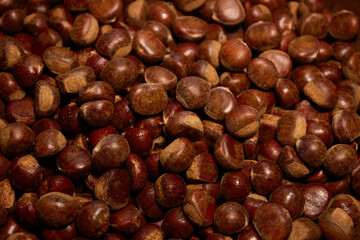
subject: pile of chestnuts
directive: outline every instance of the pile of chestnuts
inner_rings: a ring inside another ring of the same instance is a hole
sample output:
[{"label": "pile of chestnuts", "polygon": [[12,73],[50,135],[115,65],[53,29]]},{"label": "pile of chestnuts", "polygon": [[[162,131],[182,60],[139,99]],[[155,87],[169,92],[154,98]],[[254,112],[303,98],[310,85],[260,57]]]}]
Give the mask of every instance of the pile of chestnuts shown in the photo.
[{"label": "pile of chestnuts", "polygon": [[331,11],[327,0],[9,0],[0,0],[0,240],[83,240],[90,239],[113,240],[160,240],[164,239],[213,240],[360,240],[360,49],[359,16],[350,10]]}]

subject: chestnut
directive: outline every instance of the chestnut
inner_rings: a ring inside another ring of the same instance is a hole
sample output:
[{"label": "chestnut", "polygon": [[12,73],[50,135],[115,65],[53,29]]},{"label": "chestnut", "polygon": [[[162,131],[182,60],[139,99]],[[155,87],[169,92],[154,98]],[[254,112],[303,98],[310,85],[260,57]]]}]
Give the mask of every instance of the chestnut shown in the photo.
[{"label": "chestnut", "polygon": [[303,238],[305,239],[307,238],[317,240],[321,239],[322,234],[321,230],[316,223],[315,223],[309,219],[304,217],[300,217],[293,221],[292,225],[292,229],[288,239],[290,240],[294,240]]},{"label": "chestnut", "polygon": [[132,191],[137,191],[142,189],[146,184],[148,176],[148,170],[146,165],[142,159],[137,155],[133,153],[130,153],[124,165],[124,169],[129,175],[130,176],[132,185],[131,186]]},{"label": "chestnut", "polygon": [[[211,23],[209,24],[208,25],[208,31],[206,35],[205,36],[204,41],[207,40],[215,40],[223,44],[227,41],[227,37],[225,29],[220,25],[219,24]],[[204,17],[203,19],[205,20]]]},{"label": "chestnut", "polygon": [[5,208],[6,212],[10,213],[11,212],[15,209],[16,206],[15,191],[10,182],[9,178],[6,178],[0,182],[0,203],[3,208]]},{"label": "chestnut", "polygon": [[272,14],[269,8],[262,4],[257,4],[250,7],[250,8],[246,10],[245,24],[248,26],[256,22],[262,21],[266,21],[268,22],[272,21]]},{"label": "chestnut", "polygon": [[188,74],[191,63],[190,59],[183,54],[174,52],[169,54],[164,57],[161,63],[161,66],[166,68],[171,71],[176,75],[178,79],[181,79],[187,76]]},{"label": "chestnut", "polygon": [[124,164],[130,152],[130,147],[128,141],[122,136],[118,134],[109,134],[100,140],[96,145],[92,152],[92,164],[98,172],[103,172],[109,170],[113,168],[120,167]]},{"label": "chestnut", "polygon": [[299,21],[298,26],[298,31],[300,35],[311,35],[319,39],[324,39],[327,35],[329,31],[329,22],[327,18],[324,14],[316,13],[310,13],[302,16]]},{"label": "chestnut", "polygon": [[42,174],[41,167],[37,161],[33,156],[29,155],[25,155],[20,157],[16,160],[12,162],[12,166],[9,170],[9,178],[12,184],[18,189],[25,191],[33,191],[39,186],[42,179]]},{"label": "chestnut", "polygon": [[77,54],[71,50],[67,48],[63,47],[53,46],[48,48],[44,51],[43,58],[44,62],[47,68],[53,73],[57,74],[64,73],[71,70],[73,68],[77,66]]},{"label": "chestnut", "polygon": [[99,32],[99,25],[97,19],[92,15],[88,13],[82,13],[75,18],[73,25],[70,31],[70,38],[72,42],[76,45],[83,47],[88,46],[95,42]]},{"label": "chestnut", "polygon": [[151,223],[141,227],[133,236],[132,239],[135,240],[139,240],[156,239],[160,240],[165,239],[165,235],[163,229],[162,231],[161,227]]},{"label": "chestnut", "polygon": [[105,24],[106,23],[111,23],[115,21],[116,19],[121,13],[123,9],[123,2],[118,0],[101,0],[103,1],[90,0],[88,4],[88,8],[90,13],[101,23]]},{"label": "chestnut", "polygon": [[200,18],[193,16],[183,16],[175,19],[172,25],[172,31],[176,38],[177,38],[181,41],[197,42],[198,41],[202,39],[205,35],[207,31],[207,23],[203,20]]},{"label": "chestnut", "polygon": [[226,115],[225,122],[227,130],[233,135],[237,137],[246,138],[248,138],[254,136],[257,131],[259,127],[259,122],[260,118],[259,113],[256,109],[250,106],[246,105],[239,105],[234,108],[231,112]]},{"label": "chestnut", "polygon": [[81,66],[73,69],[60,74],[56,77],[57,85],[59,89],[60,93],[64,94],[77,93],[78,93],[81,88],[85,86],[90,82],[94,81],[95,79],[95,75],[91,67],[85,66]]},{"label": "chestnut", "polygon": [[161,175],[162,169],[160,162],[160,153],[153,153],[155,154],[150,154],[145,160],[144,158],[144,163],[146,166],[148,172],[148,176],[150,180],[156,179]]},{"label": "chestnut", "polygon": [[37,117],[48,117],[54,113],[55,113],[58,108],[60,105],[60,93],[57,87],[49,83],[45,80],[40,80],[36,82],[34,90],[35,109],[35,113]]},{"label": "chestnut", "polygon": [[193,158],[195,155],[195,149],[191,141],[183,137],[179,137],[171,143],[164,149],[160,152],[160,162],[164,170],[177,173],[186,170],[192,164]]},{"label": "chestnut", "polygon": [[128,235],[135,233],[140,227],[142,223],[141,222],[141,216],[142,216],[140,212],[133,204],[129,203],[125,207],[118,211],[111,214],[110,217],[110,228],[114,231],[121,234]]},{"label": "chestnut", "polygon": [[[241,70],[247,65],[250,60],[251,56],[251,52],[247,45],[240,40],[236,41],[228,41],[222,45],[219,41],[213,40],[206,40],[199,44],[197,49],[196,58],[198,60],[204,60],[210,63],[215,69],[219,69],[220,65],[220,61],[227,69],[231,70],[234,68]],[[236,55],[232,56],[231,50],[234,51],[236,46],[239,56]],[[222,53],[220,52],[222,48]],[[222,57],[219,59],[220,55]],[[236,65],[239,64],[239,66]]]},{"label": "chestnut", "polygon": [[11,73],[5,72],[1,72],[0,75],[0,83],[2,87],[0,90],[0,96],[2,100],[7,102],[21,99],[25,97],[25,93],[18,84]]},{"label": "chestnut", "polygon": [[328,157],[327,150],[325,145],[321,139],[315,135],[304,135],[296,141],[296,145],[295,143],[297,153],[302,160],[303,161],[308,165],[311,167],[318,167],[322,165],[327,159]]},{"label": "chestnut", "polygon": [[37,33],[34,37],[32,43],[32,48],[31,50],[33,54],[38,54],[36,55],[42,56],[45,50],[50,47],[54,46],[61,47],[63,46],[63,42],[61,37],[58,32],[50,28],[42,28],[37,31]]},{"label": "chestnut", "polygon": [[235,202],[227,202],[222,204],[216,209],[214,217],[214,226],[217,231],[221,233],[230,235],[241,232],[249,223],[249,217],[247,212],[244,207],[240,204]]},{"label": "chestnut", "polygon": [[282,107],[286,109],[287,109],[299,102],[300,98],[298,89],[295,83],[288,79],[281,78],[277,80],[275,87],[275,91],[277,99]]},{"label": "chestnut", "polygon": [[216,181],[218,177],[218,168],[214,159],[212,155],[206,152],[204,153],[197,154],[194,158],[190,166],[186,171],[186,176],[188,181],[192,182],[196,182],[200,181],[205,182],[216,182]]},{"label": "chestnut", "polygon": [[66,144],[66,139],[65,137],[62,133],[55,129],[49,129],[42,132],[36,137],[34,149],[36,156],[41,158],[50,157],[55,155],[60,152],[65,148]]},{"label": "chestnut", "polygon": [[232,0],[225,0],[224,2],[220,0],[216,0],[214,4],[214,8],[212,16],[212,19],[222,25],[227,26],[235,26],[239,24],[244,21],[245,17],[245,11],[243,6],[241,2],[240,1]]},{"label": "chestnut", "polygon": [[33,146],[35,142],[35,136],[33,131],[27,126],[23,123],[12,123],[0,130],[0,149],[3,154],[7,156],[11,157],[28,152],[28,151],[32,150]]},{"label": "chestnut", "polygon": [[204,133],[205,143],[206,143],[208,148],[213,148],[215,144],[216,140],[224,134],[224,126],[221,124],[216,122],[205,120],[202,121],[204,128]]},{"label": "chestnut", "polygon": [[110,221],[110,211],[108,206],[103,202],[96,200],[88,203],[81,208],[79,210],[77,214],[76,224],[77,228],[81,234],[87,237],[92,238],[98,238],[105,234],[108,228]]},{"label": "chestnut", "polygon": [[247,73],[237,73],[223,72],[220,76],[220,85],[226,87],[230,88],[229,89],[234,95],[236,97],[242,92],[246,90],[250,87],[250,81],[246,74]]},{"label": "chestnut", "polygon": [[161,226],[166,236],[177,238],[185,238],[190,237],[193,232],[194,232],[194,228],[187,218],[184,215],[181,207],[170,209],[165,215]]},{"label": "chestnut", "polygon": [[[348,239],[352,239],[354,231],[354,225],[352,220],[350,217],[343,209],[339,208],[330,208],[326,210],[320,215],[320,216],[318,224],[322,232],[325,239],[333,239],[340,238],[345,240]],[[341,219],[341,221],[338,220]]]},{"label": "chestnut", "polygon": [[125,58],[117,58],[108,62],[105,66],[103,70],[100,75],[101,80],[110,84],[114,91],[117,92],[128,89],[130,87],[134,84],[138,75],[138,70],[137,70],[135,62],[129,59]]},{"label": "chestnut", "polygon": [[56,228],[50,227],[46,228],[41,231],[41,235],[44,240],[51,240],[49,239],[56,240],[70,240],[74,239],[77,235],[76,225],[76,221],[73,221],[72,223],[64,227]]},{"label": "chestnut", "polygon": [[100,79],[101,75],[101,73],[103,70],[105,66],[109,61],[109,60],[97,53],[93,53],[89,58],[88,57],[85,63],[86,66],[90,66],[92,68],[97,79]]},{"label": "chestnut", "polygon": [[211,87],[215,87],[219,82],[219,77],[217,73],[215,68],[208,62],[204,60],[198,60],[192,64],[190,70],[189,69],[189,74],[192,75],[197,76],[206,80],[211,84]]},{"label": "chestnut", "polygon": [[305,35],[298,37],[293,40],[289,43],[288,49],[288,53],[291,58],[296,62],[304,64],[310,63],[314,61],[317,57],[319,53],[319,47],[320,47],[318,39],[316,37],[309,35]]},{"label": "chestnut", "polygon": [[279,74],[279,77],[285,77],[290,73],[292,66],[292,62],[290,57],[287,53],[280,50],[272,49],[271,50],[267,50],[263,52],[258,56],[266,58],[270,60],[274,63],[277,70]]},{"label": "chestnut", "polygon": [[0,44],[1,48],[0,55],[0,69],[3,71],[9,70],[13,68],[14,66],[20,59],[23,54],[22,48],[20,44],[14,38],[7,36],[4,36],[0,37]]},{"label": "chestnut", "polygon": [[357,34],[359,26],[359,20],[358,16],[353,13],[353,12],[345,10],[343,10],[334,14],[332,18],[331,18],[329,31],[330,35],[339,40],[349,40],[355,37]]},{"label": "chestnut", "polygon": [[155,184],[155,192],[156,200],[160,205],[168,208],[172,208],[177,206],[181,204],[185,196],[186,192],[186,187],[185,182],[180,176],[175,174],[165,173],[158,178]]},{"label": "chestnut", "polygon": [[331,194],[323,184],[319,183],[310,183],[306,185],[301,189],[305,199],[305,203],[304,216],[314,220],[318,219],[320,215],[325,209],[326,207],[329,203],[331,199]]},{"label": "chestnut", "polygon": [[[191,42],[183,42],[185,43],[180,43],[174,48],[173,52],[182,54],[187,57],[190,61],[191,63],[195,62],[196,54],[197,54],[197,50],[199,45],[195,43]],[[205,37],[204,41],[206,39]]]},{"label": "chestnut", "polygon": [[[285,35],[285,34],[290,32],[293,31],[296,26],[296,22],[297,18],[294,15],[290,6],[291,4],[289,1],[289,8],[285,7],[286,8],[279,8],[274,11],[271,12],[272,20],[266,20],[268,21],[272,21],[281,33]],[[266,5],[266,1],[262,1],[265,3]]]},{"label": "chestnut", "polygon": [[249,78],[251,82],[260,88],[264,90],[269,90],[275,87],[277,81],[280,76],[274,63],[270,60],[266,58],[262,57],[256,57],[258,58],[254,58],[250,61],[247,69],[248,73],[247,73]]},{"label": "chestnut", "polygon": [[115,127],[118,131],[125,131],[130,128],[134,126],[135,118],[130,108],[128,100],[125,99],[117,101],[114,105],[114,109],[113,116],[111,121],[111,125]]},{"label": "chestnut", "polygon": [[107,58],[120,58],[124,57],[130,53],[132,49],[131,40],[130,36],[127,30],[120,28],[116,28],[108,31],[102,34],[98,39],[95,45],[95,47],[98,53]]},{"label": "chestnut", "polygon": [[164,45],[151,31],[147,30],[139,30],[135,35],[133,42],[133,49],[136,54],[139,58],[145,62],[150,64],[154,64],[162,61],[166,53],[166,49]]},{"label": "chestnut", "polygon": [[75,192],[75,186],[72,180],[64,175],[54,174],[47,176],[43,173],[44,177],[42,178],[44,179],[41,183],[37,191],[40,197],[50,192],[60,192],[68,195],[73,196]]},{"label": "chestnut", "polygon": [[292,219],[295,219],[299,217],[303,214],[305,202],[305,199],[302,192],[301,191],[296,185],[292,184],[286,184],[288,185],[284,185],[280,186],[273,191],[270,196],[269,201],[271,203],[275,203],[280,205],[287,209]]},{"label": "chestnut", "polygon": [[22,232],[18,232],[20,233],[15,233],[9,236],[7,239],[12,240],[18,240],[22,239],[31,240],[38,240],[38,237],[37,239],[36,235],[30,233]]},{"label": "chestnut", "polygon": [[290,235],[292,227],[292,223],[290,214],[285,208],[280,205],[272,203],[268,203],[259,207],[255,212],[253,222],[255,228],[257,232],[262,239],[286,239]]},{"label": "chestnut", "polygon": [[342,71],[345,77],[354,81],[358,83],[360,82],[360,78],[357,73],[358,73],[358,68],[359,70],[358,64],[360,60],[360,54],[357,52],[355,52],[345,60],[344,64],[342,66]]},{"label": "chestnut", "polygon": [[217,164],[223,168],[227,170],[238,170],[242,168],[244,164],[244,153],[242,144],[228,134],[223,135],[217,139],[214,145],[214,156]]},{"label": "chestnut", "polygon": [[102,201],[108,205],[111,210],[118,210],[122,208],[126,205],[129,200],[131,187],[131,181],[129,175],[123,170],[116,168],[112,168],[106,172],[97,180],[95,184],[94,191],[96,198]]},{"label": "chestnut", "polygon": [[55,227],[59,227],[64,226],[71,223],[75,219],[78,208],[76,200],[72,197],[66,194],[58,192],[51,192],[44,195],[37,201],[36,206],[36,214],[40,221],[45,224],[51,226]]},{"label": "chestnut", "polygon": [[2,22],[3,22],[2,26],[2,30],[6,33],[10,35],[14,35],[16,33],[20,32],[22,29],[25,16],[25,11],[22,9],[18,8],[14,8],[7,11],[2,14]]},{"label": "chestnut", "polygon": [[347,60],[348,56],[349,57],[357,51],[356,49],[356,45],[354,42],[338,41],[331,44],[331,50],[332,48],[334,58],[339,61],[343,63]]},{"label": "chestnut", "polygon": [[175,10],[172,6],[172,5],[167,2],[163,1],[154,1],[149,4],[149,8],[148,17],[150,20],[154,20],[164,24],[165,25],[169,27],[170,27],[177,16],[177,14]]},{"label": "chestnut", "polygon": [[14,65],[13,71],[13,75],[17,82],[21,87],[26,88],[30,87],[35,84],[35,83],[40,77],[42,73],[44,68],[44,64],[41,58],[42,57],[36,56],[38,55],[28,54],[30,55],[25,55],[20,58],[18,62]]},{"label": "chestnut", "polygon": [[303,66],[296,67],[292,72],[291,78],[294,82],[296,85],[300,93],[302,93],[305,85],[309,82],[313,81],[315,79],[323,78],[324,76],[320,69],[314,65],[301,65]]},{"label": "chestnut", "polygon": [[35,122],[36,118],[35,117],[35,104],[33,99],[29,97],[26,97],[21,99],[12,101],[6,105],[6,116],[10,123],[11,122],[21,122],[30,125]]},{"label": "chestnut", "polygon": [[202,122],[201,121],[199,116],[193,112],[189,111],[181,111],[177,113],[168,121],[166,125],[166,129],[168,134],[172,137],[174,138],[183,137],[187,138],[193,141],[200,140],[204,134],[204,127]]},{"label": "chestnut", "polygon": [[79,110],[79,114],[86,124],[93,127],[102,127],[106,125],[111,121],[114,109],[113,103],[107,100],[96,100],[98,101],[93,101],[87,102],[81,105]]},{"label": "chestnut", "polygon": [[303,117],[300,113],[296,111],[296,112],[286,114],[279,119],[277,130],[277,138],[281,145],[289,145],[293,146],[299,138],[306,134],[306,127],[307,125],[305,117]]},{"label": "chestnut", "polygon": [[225,173],[221,179],[220,184],[220,190],[222,198],[226,200],[227,201],[239,202],[243,202],[248,195],[251,191],[251,187],[249,179],[245,174],[239,171],[235,171],[233,172],[229,172]]},{"label": "chestnut", "polygon": [[210,95],[209,99],[207,103],[204,107],[204,110],[207,116],[208,116],[212,119],[217,121],[221,121],[224,120],[226,115],[231,112],[236,105],[236,103],[235,98],[233,94],[228,88],[222,87],[216,87],[210,90]]},{"label": "chestnut", "polygon": [[176,98],[186,109],[192,110],[201,108],[207,104],[210,98],[210,84],[204,79],[194,76],[186,77],[181,79],[178,83],[176,87]]},{"label": "chestnut", "polygon": [[348,215],[352,218],[354,225],[358,225],[360,218],[360,211],[359,213],[360,207],[359,202],[353,196],[346,194],[337,194],[331,201],[328,205],[332,208],[340,208],[347,212]]},{"label": "chestnut", "polygon": [[9,170],[11,165],[11,161],[6,158],[6,157],[1,154],[0,155],[0,181],[4,180],[8,175],[8,170]]},{"label": "chestnut", "polygon": [[[281,37],[280,33],[276,27],[274,23],[270,22],[262,21],[251,24],[245,32],[244,39],[244,40],[252,50],[261,51],[263,51],[278,47],[280,43]],[[263,37],[258,37],[261,36]]]},{"label": "chestnut", "polygon": [[32,129],[34,133],[36,136],[43,131],[47,129],[52,128],[56,129],[60,131],[61,130],[59,125],[55,120],[46,118],[48,119],[42,119],[37,121],[33,124]]},{"label": "chestnut", "polygon": [[259,146],[259,152],[257,157],[258,161],[267,160],[265,159],[272,161],[277,162],[279,156],[282,150],[282,148],[278,141],[277,141],[274,139],[270,139],[262,142]]},{"label": "chestnut", "polygon": [[133,26],[138,29],[142,29],[145,23],[147,15],[148,6],[148,2],[143,0],[138,1],[130,2],[126,8],[125,7],[124,15],[125,21],[128,25]]},{"label": "chestnut", "polygon": [[157,38],[161,40],[161,41],[166,47],[168,44],[168,43],[172,42],[172,38],[171,33],[168,27],[161,23],[156,21],[152,21],[150,20],[151,21],[146,21],[145,25],[143,29],[146,30],[153,32]]},{"label": "chestnut", "polygon": [[157,83],[163,86],[166,91],[170,90],[176,87],[178,81],[177,77],[174,73],[167,69],[163,67],[159,66],[151,66],[145,70],[144,77],[146,82],[149,83]]},{"label": "chestnut", "polygon": [[327,152],[327,157],[324,163],[324,168],[327,173],[331,176],[338,178],[343,178],[350,174],[355,167],[357,162],[356,153],[349,145],[343,144],[337,144],[329,148]]},{"label": "chestnut", "polygon": [[90,156],[88,152],[82,148],[77,146],[67,146],[57,157],[56,161],[59,170],[69,177],[73,179],[80,179],[86,177],[90,172],[91,168],[91,164],[92,164]]},{"label": "chestnut", "polygon": [[251,171],[250,179],[252,188],[254,191],[262,195],[266,195],[270,194],[274,190],[282,184],[283,176],[281,170],[277,164],[273,162],[268,160],[264,160],[254,165]]},{"label": "chestnut", "polygon": [[75,135],[80,133],[82,128],[81,128],[79,120],[79,106],[75,103],[73,102],[69,104],[64,106],[60,109],[59,114],[58,121],[62,131],[66,134]]},{"label": "chestnut", "polygon": [[145,83],[141,83],[133,86],[130,91],[129,96],[129,100],[131,108],[137,113],[143,115],[154,115],[159,113],[164,110],[168,101],[168,96],[166,90],[162,86],[158,84]]},{"label": "chestnut", "polygon": [[[249,63],[251,59],[252,55],[251,51],[247,44],[241,40],[239,39],[231,39],[233,40],[228,40],[226,43],[221,46],[220,53],[220,60],[222,65],[227,69],[231,71],[240,71],[244,69]],[[200,50],[200,45],[199,48],[198,53]],[[213,67],[217,68],[216,66]]]},{"label": "chestnut", "polygon": [[325,108],[333,108],[335,105],[337,101],[338,97],[338,95],[335,84],[329,80],[324,78],[325,79],[316,79],[310,82],[305,85],[303,90],[306,96],[308,97],[319,106]]},{"label": "chestnut", "polygon": [[136,196],[135,201],[138,207],[142,214],[143,214],[147,217],[153,220],[159,220],[163,218],[165,213],[163,209],[158,204],[156,200],[155,191],[155,183],[153,182],[147,182],[146,184]]},{"label": "chestnut", "polygon": [[284,173],[287,177],[297,179],[302,178],[310,174],[311,170],[304,164],[297,154],[295,150],[292,146],[285,146],[281,151],[277,161],[278,164]]},{"label": "chestnut", "polygon": [[22,233],[27,231],[17,222],[15,216],[11,215],[9,215],[4,224],[1,226],[0,231],[0,237],[1,235],[2,239],[6,239],[13,234],[18,233]]},{"label": "chestnut", "polygon": [[23,29],[28,33],[33,36],[41,29],[43,28],[47,28],[49,25],[47,16],[43,13],[39,12],[35,12],[35,13],[28,14],[24,19]]}]

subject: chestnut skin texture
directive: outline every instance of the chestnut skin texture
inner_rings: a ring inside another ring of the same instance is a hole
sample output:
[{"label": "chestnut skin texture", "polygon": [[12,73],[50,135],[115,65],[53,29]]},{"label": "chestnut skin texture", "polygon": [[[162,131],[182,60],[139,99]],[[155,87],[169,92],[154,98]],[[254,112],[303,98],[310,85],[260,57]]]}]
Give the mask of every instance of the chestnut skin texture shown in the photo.
[{"label": "chestnut skin texture", "polygon": [[8,125],[4,128],[0,130],[0,149],[3,154],[10,157],[13,157],[19,154],[23,154],[32,149],[35,142],[35,136],[33,131],[29,127],[22,123],[13,123]]},{"label": "chestnut skin texture", "polygon": [[59,227],[64,226],[71,223],[75,219],[78,207],[77,201],[72,197],[66,194],[58,192],[51,192],[44,195],[37,201],[36,206],[36,214],[40,221],[47,225],[55,227]]},{"label": "chestnut skin texture", "polygon": [[244,207],[240,204],[235,202],[226,202],[221,205],[216,209],[214,217],[214,226],[217,231],[221,233],[229,235],[237,233],[243,230],[248,224],[249,223],[249,219],[248,214]]},{"label": "chestnut skin texture", "polygon": [[100,200],[107,204],[111,210],[118,210],[122,208],[126,205],[129,200],[131,187],[131,180],[128,174],[123,170],[117,168],[113,168],[106,172],[96,181],[94,191],[96,197]]},{"label": "chestnut skin texture", "polygon": [[274,190],[271,194],[269,200],[270,203],[276,203],[280,205],[281,205],[288,210],[293,220],[301,216],[304,210],[305,200],[304,196],[300,190],[297,186],[292,184],[287,184],[289,185],[283,185]]},{"label": "chestnut skin texture", "polygon": [[265,240],[282,240],[287,239],[290,233],[292,228],[292,224],[291,217],[288,211],[283,207],[277,204],[272,203],[268,203],[259,207],[255,212],[253,223],[260,237]]},{"label": "chestnut skin texture", "polygon": [[188,192],[184,199],[183,204],[183,210],[185,215],[194,223],[199,226],[204,227],[210,226],[213,222],[215,211],[217,207],[216,203],[214,198],[204,190],[196,190]]},{"label": "chestnut skin texture", "polygon": [[91,202],[79,209],[77,216],[77,227],[80,233],[85,236],[91,238],[98,238],[102,236],[107,230],[109,225],[110,219],[110,211],[108,206],[104,203],[100,201],[96,200]]}]

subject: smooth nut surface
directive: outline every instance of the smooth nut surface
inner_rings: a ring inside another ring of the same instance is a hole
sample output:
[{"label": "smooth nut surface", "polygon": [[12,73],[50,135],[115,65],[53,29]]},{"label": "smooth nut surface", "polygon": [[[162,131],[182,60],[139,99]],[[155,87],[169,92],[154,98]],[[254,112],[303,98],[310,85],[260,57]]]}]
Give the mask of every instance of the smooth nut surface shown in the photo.
[{"label": "smooth nut surface", "polygon": [[139,84],[133,86],[130,91],[129,98],[130,105],[135,112],[142,115],[153,115],[159,113],[164,110],[168,101],[168,96],[165,90],[162,86],[158,84],[143,83]]}]

